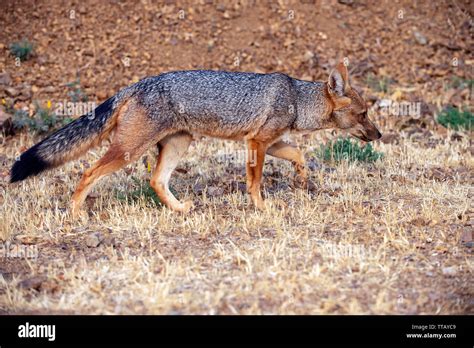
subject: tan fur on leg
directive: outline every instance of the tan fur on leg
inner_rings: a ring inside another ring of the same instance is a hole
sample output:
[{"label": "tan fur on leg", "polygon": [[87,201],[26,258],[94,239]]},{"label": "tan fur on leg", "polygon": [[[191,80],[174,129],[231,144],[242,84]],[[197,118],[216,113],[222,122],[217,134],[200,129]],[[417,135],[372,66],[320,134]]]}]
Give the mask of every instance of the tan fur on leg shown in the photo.
[{"label": "tan fur on leg", "polygon": [[92,188],[96,180],[121,168],[127,163],[126,157],[123,151],[116,145],[111,147],[101,159],[91,168],[85,172],[75,192],[72,197],[72,211],[73,217],[77,217],[80,212],[81,207],[85,199]]},{"label": "tan fur on leg", "polygon": [[192,140],[191,134],[185,133],[178,133],[166,137],[160,141],[160,151],[156,167],[151,179],[151,185],[163,203],[170,208],[176,211],[187,212],[193,207],[192,201],[181,202],[175,198],[169,189],[169,182],[171,175],[181,158],[186,152]]},{"label": "tan fur on leg", "polygon": [[[265,143],[254,140],[248,140],[248,147],[249,155],[247,159],[247,175],[248,177],[247,182],[251,181],[250,182],[250,187],[248,187],[248,192],[250,193],[252,200],[254,204],[258,209],[263,210],[265,207],[261,193],[261,182],[264,162],[265,154],[267,146]],[[256,163],[249,163],[251,157],[256,159]]]},{"label": "tan fur on leg", "polygon": [[303,154],[298,148],[283,141],[279,141],[268,148],[267,153],[272,156],[290,161],[292,162],[296,171],[296,182],[298,186],[305,187],[307,186],[307,180],[308,176],[306,167],[305,163],[305,159]]}]

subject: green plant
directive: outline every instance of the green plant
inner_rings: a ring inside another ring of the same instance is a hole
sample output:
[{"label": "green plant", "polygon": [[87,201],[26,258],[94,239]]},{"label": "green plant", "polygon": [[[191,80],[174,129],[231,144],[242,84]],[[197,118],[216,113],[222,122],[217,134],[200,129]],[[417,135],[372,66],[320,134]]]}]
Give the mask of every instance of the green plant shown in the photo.
[{"label": "green plant", "polygon": [[471,89],[474,87],[474,79],[465,79],[457,76],[453,76],[450,81],[449,86],[452,88],[458,89],[462,89],[466,88]]},{"label": "green plant", "polygon": [[386,76],[378,77],[371,73],[369,75],[368,73],[366,84],[373,90],[379,92],[388,93],[390,89],[390,85],[394,83],[394,82],[391,78]]},{"label": "green plant", "polygon": [[325,161],[330,162],[339,162],[343,161],[372,163],[382,158],[383,154],[374,150],[371,144],[361,147],[356,140],[353,141],[349,138],[339,138],[335,141],[330,141],[326,144],[322,145],[317,153],[317,155]]},{"label": "green plant", "polygon": [[[135,202],[144,199],[147,205],[156,206],[161,206],[163,205],[161,201],[152,187],[148,181],[144,182],[135,177],[131,177],[135,184],[135,187],[132,191],[124,193],[118,191],[115,196],[120,200],[127,202]],[[170,191],[176,196],[177,194],[175,190],[170,187]]]},{"label": "green plant", "polygon": [[28,114],[28,112],[24,110],[19,109],[17,110],[12,110],[11,115],[12,113],[12,120],[14,129],[18,129],[29,128],[29,127],[31,123],[31,119]]},{"label": "green plant", "polygon": [[30,58],[33,53],[34,45],[27,40],[23,40],[21,41],[12,43],[9,48],[12,55],[20,59],[20,61],[24,61]]},{"label": "green plant", "polygon": [[72,102],[86,102],[88,101],[88,97],[86,93],[82,90],[79,79],[76,80],[65,85],[69,88],[69,90],[68,94],[71,99]]},{"label": "green plant", "polygon": [[48,132],[56,128],[61,127],[73,120],[69,118],[61,118],[56,115],[50,108],[44,108],[40,106],[36,101],[35,103],[35,113],[33,117],[29,117],[28,112],[21,110],[14,110],[12,119],[13,121],[13,126],[17,129],[21,129],[26,128],[30,131],[39,134]]},{"label": "green plant", "polygon": [[466,109],[462,111],[456,108],[450,106],[445,109],[438,115],[437,120],[440,124],[447,128],[458,130],[472,130],[474,125],[474,116],[471,112]]}]

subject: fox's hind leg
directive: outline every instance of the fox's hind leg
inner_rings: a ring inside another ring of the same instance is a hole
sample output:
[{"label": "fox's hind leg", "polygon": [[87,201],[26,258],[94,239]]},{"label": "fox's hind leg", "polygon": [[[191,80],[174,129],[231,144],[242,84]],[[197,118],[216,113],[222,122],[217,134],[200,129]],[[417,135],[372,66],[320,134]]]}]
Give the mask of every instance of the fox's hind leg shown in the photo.
[{"label": "fox's hind leg", "polygon": [[186,152],[192,140],[192,136],[188,133],[180,132],[166,137],[159,142],[159,146],[160,150],[157,163],[151,179],[151,185],[163,203],[174,211],[188,212],[193,206],[192,201],[181,202],[175,198],[169,189],[169,181],[172,173],[176,167],[180,159]]},{"label": "fox's hind leg", "polygon": [[138,159],[152,144],[156,144],[162,137],[166,136],[167,130],[157,128],[150,120],[145,111],[132,101],[121,108],[117,117],[116,131],[111,145],[103,157],[91,168],[85,171],[81,180],[75,192],[72,197],[72,212],[74,217],[77,216],[83,203],[94,184],[98,179],[113,172]]},{"label": "fox's hind leg", "polygon": [[91,168],[85,171],[79,184],[78,185],[76,190],[72,197],[72,211],[73,217],[77,217],[81,210],[81,207],[96,180],[103,176],[104,176],[118,170],[128,163],[127,156],[125,152],[121,150],[117,144],[113,144],[102,158]]},{"label": "fox's hind leg", "polygon": [[289,144],[283,141],[279,141],[268,148],[267,153],[272,156],[290,161],[293,164],[296,171],[296,184],[301,187],[307,187],[307,180],[308,176],[306,167],[305,160],[303,153],[295,146]]}]

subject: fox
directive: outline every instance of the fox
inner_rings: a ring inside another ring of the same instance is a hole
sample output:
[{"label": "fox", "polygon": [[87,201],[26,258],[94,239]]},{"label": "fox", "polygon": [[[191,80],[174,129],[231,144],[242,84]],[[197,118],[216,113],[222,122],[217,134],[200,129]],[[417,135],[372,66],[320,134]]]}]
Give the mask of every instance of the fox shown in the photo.
[{"label": "fox", "polygon": [[11,167],[10,182],[15,183],[78,158],[90,149],[100,145],[103,140],[110,139],[110,145],[105,154],[91,167],[84,172],[71,200],[72,217],[77,217],[82,211],[84,201],[98,179],[110,174],[137,160],[152,146],[158,146],[157,162],[151,176],[150,184],[164,205],[175,211],[186,213],[194,207],[193,201],[180,201],[170,192],[169,183],[172,174],[193,140],[209,137],[246,142],[248,155],[246,163],[246,187],[252,202],[257,209],[265,209],[261,188],[265,154],[291,162],[294,167],[296,176],[303,186],[307,184],[308,174],[304,155],[298,147],[285,141],[285,136],[292,134],[304,134],[325,129],[342,129],[365,142],[376,140],[383,136],[375,125],[368,117],[368,106],[358,91],[350,86],[348,69],[342,61],[331,71],[327,81],[303,81],[279,72],[269,73],[236,72],[207,70],[192,70],[165,72],[156,76],[147,77],[123,89],[105,101],[92,111],[81,116],[36,144],[20,155]]}]

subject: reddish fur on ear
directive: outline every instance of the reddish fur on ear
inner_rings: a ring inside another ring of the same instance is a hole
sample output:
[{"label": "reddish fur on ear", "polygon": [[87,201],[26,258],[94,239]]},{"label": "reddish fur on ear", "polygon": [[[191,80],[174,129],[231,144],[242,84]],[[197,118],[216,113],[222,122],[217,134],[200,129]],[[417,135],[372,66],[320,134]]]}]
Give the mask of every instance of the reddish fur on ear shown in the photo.
[{"label": "reddish fur on ear", "polygon": [[329,77],[328,85],[328,89],[329,95],[334,105],[333,110],[338,110],[347,106],[351,104],[351,99],[345,96],[347,91],[349,88],[349,82],[348,71],[346,66],[343,62],[339,62],[331,73]]},{"label": "reddish fur on ear", "polygon": [[336,67],[336,69],[341,75],[345,83],[346,87],[349,86],[349,76],[348,71],[346,66],[343,62],[339,62]]},{"label": "reddish fur on ear", "polygon": [[337,98],[333,99],[334,105],[334,110],[338,110],[345,107],[350,105],[351,103],[351,99],[347,97],[339,97],[341,98]]},{"label": "reddish fur on ear", "polygon": [[341,62],[331,71],[328,81],[328,85],[330,89],[331,94],[335,96],[336,98],[344,96],[349,88],[349,80],[347,67]]}]

